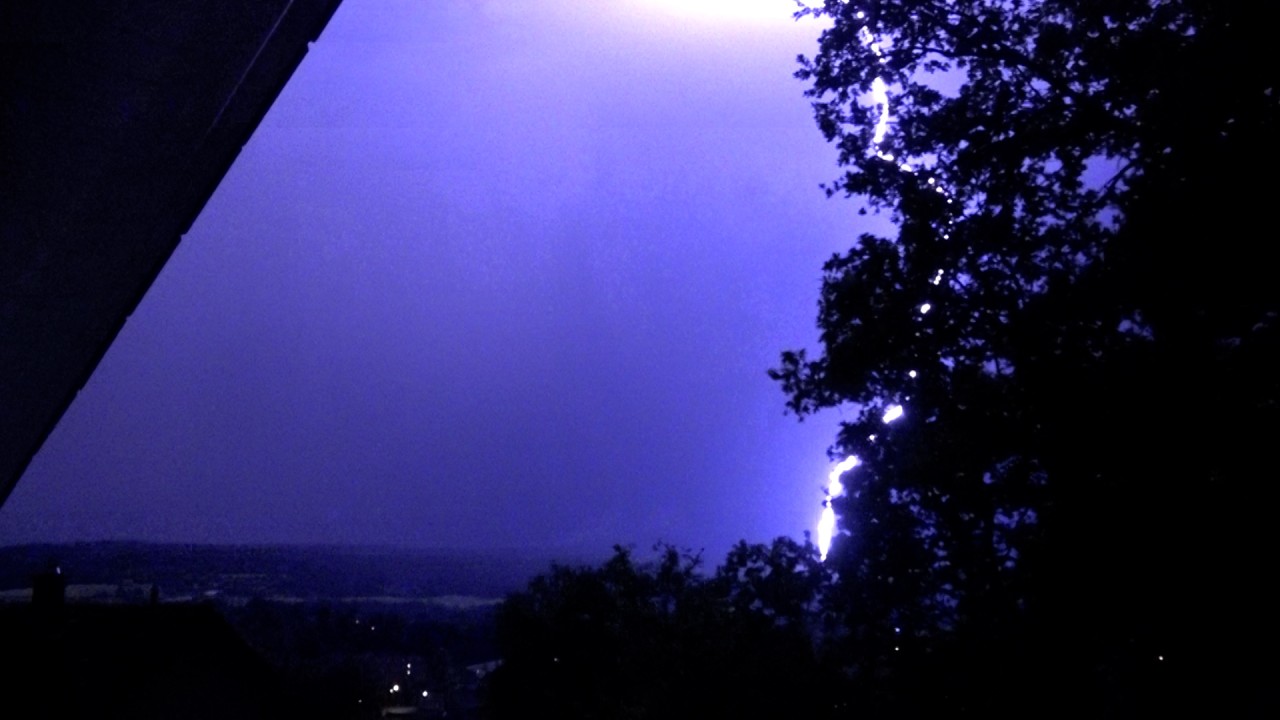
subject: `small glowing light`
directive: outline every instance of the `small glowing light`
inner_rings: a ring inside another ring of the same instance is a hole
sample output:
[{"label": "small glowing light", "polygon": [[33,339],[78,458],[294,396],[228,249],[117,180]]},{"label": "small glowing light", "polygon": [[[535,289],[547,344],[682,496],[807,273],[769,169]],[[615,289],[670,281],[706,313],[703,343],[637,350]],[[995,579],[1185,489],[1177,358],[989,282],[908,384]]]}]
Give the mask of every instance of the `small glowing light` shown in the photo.
[{"label": "small glowing light", "polygon": [[913,379],[917,377],[917,372],[913,370],[910,370],[908,374],[910,378],[914,378]]},{"label": "small glowing light", "polygon": [[902,417],[904,413],[904,410],[902,406],[898,404],[893,404],[885,412],[883,416],[882,421],[887,424],[892,422]]},{"label": "small glowing light", "polygon": [[864,19],[866,15],[864,11],[858,11],[856,14],[856,18],[859,19]]},{"label": "small glowing light", "polygon": [[1164,656],[1162,655],[1158,655],[1157,658],[1158,661],[1163,662],[1164,660]]},{"label": "small glowing light", "polygon": [[[940,269],[937,272],[931,282],[933,285],[937,286],[941,281],[943,277],[944,271]],[[944,234],[944,238],[950,237],[948,235]]]},{"label": "small glowing light", "polygon": [[870,434],[868,437],[868,441],[873,442],[875,442],[877,435],[875,434]]},{"label": "small glowing light", "polygon": [[426,692],[425,689],[422,693],[422,697],[426,698],[429,694],[427,690]]},{"label": "small glowing light", "polygon": [[920,308],[920,312],[922,315],[928,313],[931,309],[931,303],[923,303]]},{"label": "small glowing light", "polygon": [[897,646],[895,646],[894,649],[895,652],[897,652],[901,649]]},{"label": "small glowing light", "polygon": [[398,684],[394,684],[391,689],[392,694],[393,693],[398,692],[400,691],[400,687]]},{"label": "small glowing light", "polygon": [[894,630],[895,634],[900,634],[901,632],[901,628],[899,627],[894,627]]},{"label": "small glowing light", "polygon": [[935,178],[929,178],[927,182],[928,182],[929,185],[935,185],[936,181]]}]

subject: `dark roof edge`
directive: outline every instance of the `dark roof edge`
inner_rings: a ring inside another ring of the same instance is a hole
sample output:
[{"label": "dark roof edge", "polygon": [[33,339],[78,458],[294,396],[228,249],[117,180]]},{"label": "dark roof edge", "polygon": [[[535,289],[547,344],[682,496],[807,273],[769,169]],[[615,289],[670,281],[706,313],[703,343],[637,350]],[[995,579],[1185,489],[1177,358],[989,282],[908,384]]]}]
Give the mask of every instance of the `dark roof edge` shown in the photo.
[{"label": "dark roof edge", "polygon": [[172,227],[156,229],[172,238],[167,251],[147,272],[145,280],[106,340],[97,347],[80,380],[59,402],[60,408],[40,432],[37,441],[10,477],[0,478],[0,508],[5,503],[30,464],[97,367],[169,259],[183,237],[190,229],[224,177],[308,52],[310,43],[318,39],[343,0],[290,0],[272,27],[235,88],[210,126],[190,165],[192,172],[190,179],[173,197],[174,206],[181,209],[170,216],[177,219]]}]

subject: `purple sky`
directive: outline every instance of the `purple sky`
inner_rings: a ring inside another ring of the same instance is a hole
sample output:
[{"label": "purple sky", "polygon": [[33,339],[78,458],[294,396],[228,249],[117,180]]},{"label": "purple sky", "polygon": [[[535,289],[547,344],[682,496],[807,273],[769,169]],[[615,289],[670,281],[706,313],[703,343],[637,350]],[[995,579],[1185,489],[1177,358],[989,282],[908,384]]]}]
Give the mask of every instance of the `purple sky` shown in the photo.
[{"label": "purple sky", "polygon": [[821,263],[863,231],[852,202],[825,199],[817,184],[836,176],[834,149],[824,144],[793,71],[797,53],[812,53],[819,26],[790,20],[791,0],[499,0],[346,0],[0,513],[0,543],[120,538],[188,542],[323,542],[604,551],[613,543],[676,542],[721,557],[731,542],[800,534],[818,521],[836,415],[800,423],[783,413],[784,395],[766,375],[782,350],[813,341]]}]

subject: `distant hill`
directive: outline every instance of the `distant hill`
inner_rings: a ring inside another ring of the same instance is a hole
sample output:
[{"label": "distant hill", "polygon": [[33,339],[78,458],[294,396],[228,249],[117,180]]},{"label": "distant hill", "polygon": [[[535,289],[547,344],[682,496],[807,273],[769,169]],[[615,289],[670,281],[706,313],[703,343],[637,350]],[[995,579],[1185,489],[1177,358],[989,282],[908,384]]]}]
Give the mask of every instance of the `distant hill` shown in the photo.
[{"label": "distant hill", "polygon": [[75,587],[94,588],[94,600],[113,593],[123,602],[145,598],[153,584],[159,587],[162,600],[218,598],[226,600],[237,598],[297,599],[307,601],[376,598],[392,601],[452,596],[496,599],[523,588],[532,577],[549,569],[553,560],[577,564],[591,561],[512,552],[329,546],[239,546],[95,542],[89,543],[28,545],[0,547],[0,599],[18,600],[31,585],[31,575],[59,566],[69,585],[68,600],[76,600]]}]

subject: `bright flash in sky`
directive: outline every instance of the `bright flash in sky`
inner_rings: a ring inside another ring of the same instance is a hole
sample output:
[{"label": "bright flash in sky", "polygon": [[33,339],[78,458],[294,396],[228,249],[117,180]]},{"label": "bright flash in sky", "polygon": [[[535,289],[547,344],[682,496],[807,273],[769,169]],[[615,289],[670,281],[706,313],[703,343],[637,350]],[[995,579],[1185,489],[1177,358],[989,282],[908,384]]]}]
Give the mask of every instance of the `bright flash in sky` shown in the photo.
[{"label": "bright flash in sky", "polygon": [[[817,528],[819,550],[821,559],[826,559],[835,530],[836,520],[831,500],[844,492],[839,478],[847,471],[858,465],[860,461],[856,456],[850,456],[835,467],[830,474],[824,509]],[[872,140],[872,151],[887,161],[895,160],[892,154],[879,151],[877,147],[888,134],[891,118],[888,88],[883,79],[876,77],[871,87],[871,101],[879,110]],[[860,38],[871,47],[878,56],[882,54],[880,46],[868,28],[864,26],[859,33]],[[882,421],[887,424],[901,417],[904,411],[901,405],[895,404],[887,408]],[[932,307],[926,302],[920,309],[921,314],[927,313]],[[912,172],[912,167],[904,162],[900,167],[903,171]],[[915,371],[911,371],[911,377],[915,377]],[[858,18],[865,16],[859,11]],[[941,271],[935,281],[941,277]]]},{"label": "bright flash in sky", "polygon": [[[843,474],[859,465],[861,460],[856,456],[850,455],[833,468],[828,477],[827,498],[824,502],[824,508],[817,527],[817,542],[821,560],[826,559],[835,532],[836,520],[831,500],[843,494],[844,487],[841,481]],[[900,404],[894,404],[887,409],[883,417],[883,422],[887,424],[901,417],[905,412]],[[875,435],[869,437],[874,442]]]},{"label": "bright flash in sky", "polygon": [[637,4],[683,18],[712,21],[738,20],[745,21],[791,21],[797,5],[791,0],[632,0]]},{"label": "bright flash in sky", "polygon": [[[887,86],[881,78],[877,77],[873,82],[871,92],[871,100],[879,108],[879,116],[874,129],[873,144],[878,146],[888,134],[890,121],[890,105]],[[885,158],[892,161],[892,154]]]},{"label": "bright flash in sky", "polygon": [[[842,475],[858,465],[861,461],[855,456],[850,456],[832,469],[829,479],[824,509],[817,528],[819,550],[822,560],[826,559],[835,530],[836,518],[831,504],[832,500],[842,494],[844,489],[840,481]],[[881,77],[875,77],[870,90],[870,103],[875,107],[877,118],[869,151],[884,160],[892,163],[896,160],[893,154],[878,148],[889,133],[892,118],[889,87]],[[865,25],[858,30],[859,40],[877,56],[882,64],[888,61],[885,44],[873,33],[870,27]],[[904,416],[904,407],[895,403],[886,408],[882,420],[886,425]],[[916,172],[908,162],[899,161],[898,168],[904,172]],[[943,271],[939,269],[931,282],[937,286],[943,278]],[[932,309],[931,303],[923,303],[918,310],[923,315]],[[865,13],[859,10],[855,16],[859,19],[865,19]],[[914,379],[918,374],[912,369],[908,375]],[[935,187],[938,192],[945,193],[942,187]],[[930,177],[929,184],[933,185],[937,182]],[[875,434],[868,438],[874,443]],[[842,0],[847,4],[850,0]]]},{"label": "bright flash in sky", "polygon": [[836,522],[834,511],[831,505],[831,500],[843,493],[844,489],[840,479],[843,474],[857,466],[860,462],[859,458],[851,455],[834,467],[828,476],[827,499],[824,503],[824,509],[817,527],[818,545],[821,559],[825,561],[834,534]]}]

